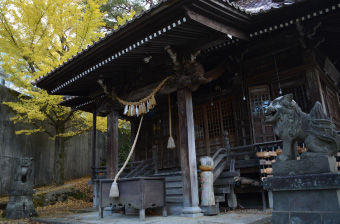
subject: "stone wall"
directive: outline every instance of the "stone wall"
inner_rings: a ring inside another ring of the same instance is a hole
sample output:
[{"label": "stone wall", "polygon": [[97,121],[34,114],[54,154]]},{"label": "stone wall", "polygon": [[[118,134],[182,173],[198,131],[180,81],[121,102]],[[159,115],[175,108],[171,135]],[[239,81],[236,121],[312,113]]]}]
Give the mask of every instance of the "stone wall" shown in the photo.
[{"label": "stone wall", "polygon": [[[14,91],[0,85],[0,194],[6,194],[12,182],[12,174],[16,169],[20,157],[30,157],[34,158],[34,163],[33,168],[34,172],[33,177],[35,186],[45,185],[51,183],[54,157],[54,141],[50,139],[45,133],[36,133],[28,136],[24,135],[16,135],[15,131],[24,128],[29,128],[29,125],[15,124],[9,120],[15,113],[7,106],[2,104],[3,102],[16,101],[17,93]],[[65,173],[65,178],[70,179],[90,175],[91,159],[91,133],[87,133],[79,136],[75,136],[66,142]],[[105,134],[97,132],[97,164],[106,157],[104,148],[105,140]]]}]

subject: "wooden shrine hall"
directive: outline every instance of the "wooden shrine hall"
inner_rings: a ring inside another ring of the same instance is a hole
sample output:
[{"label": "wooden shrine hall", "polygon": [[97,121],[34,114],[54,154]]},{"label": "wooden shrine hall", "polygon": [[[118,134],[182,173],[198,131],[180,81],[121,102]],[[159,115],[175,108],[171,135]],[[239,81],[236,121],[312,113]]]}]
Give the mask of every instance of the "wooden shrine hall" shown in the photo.
[{"label": "wooden shrine hall", "polygon": [[[265,193],[261,187],[262,179],[272,174],[271,166],[281,146],[281,141],[275,136],[272,126],[265,124],[264,110],[271,100],[281,95],[290,93],[304,112],[309,112],[316,101],[320,102],[326,112],[340,130],[339,76],[340,62],[340,2],[336,0],[261,0],[250,1],[244,0],[165,0],[142,13],[84,50],[36,81],[37,86],[46,90],[51,94],[64,95],[65,99],[61,104],[76,110],[83,110],[99,116],[107,116],[108,125],[107,140],[106,179],[113,179],[118,171],[118,118],[130,121],[133,140],[141,117],[144,116],[135,151],[129,167],[122,177],[166,177],[166,198],[168,205],[178,205],[183,208],[182,213],[194,217],[202,212],[199,206],[198,161],[201,156],[211,156],[214,160],[214,181],[217,209],[219,202],[228,201],[228,206],[234,208],[245,201],[241,194],[258,193],[260,205],[266,205]],[[168,137],[175,139],[175,148],[167,148]],[[99,166],[94,151],[92,167]],[[95,115],[94,117],[93,151],[95,146]],[[302,141],[299,145],[300,152],[305,149]],[[263,152],[271,152],[269,156],[261,156]],[[96,168],[91,178],[96,179]]]}]

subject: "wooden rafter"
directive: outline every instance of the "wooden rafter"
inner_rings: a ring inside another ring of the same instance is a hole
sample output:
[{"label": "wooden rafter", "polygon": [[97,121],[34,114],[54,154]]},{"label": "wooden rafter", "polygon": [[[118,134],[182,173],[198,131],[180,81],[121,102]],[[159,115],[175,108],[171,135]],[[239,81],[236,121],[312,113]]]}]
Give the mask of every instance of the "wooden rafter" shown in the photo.
[{"label": "wooden rafter", "polygon": [[194,11],[187,8],[186,9],[187,13],[189,18],[201,24],[211,28],[222,33],[229,35],[245,40],[250,40],[250,39],[249,35],[245,32],[241,30],[235,28],[219,22],[200,14]]}]

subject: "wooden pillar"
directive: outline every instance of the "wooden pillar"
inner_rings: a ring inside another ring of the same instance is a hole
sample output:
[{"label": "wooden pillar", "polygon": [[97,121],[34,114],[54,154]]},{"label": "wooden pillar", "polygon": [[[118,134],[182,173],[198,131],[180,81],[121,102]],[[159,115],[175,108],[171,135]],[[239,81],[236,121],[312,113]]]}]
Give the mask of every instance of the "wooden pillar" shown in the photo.
[{"label": "wooden pillar", "polygon": [[92,150],[91,167],[92,172],[91,175],[91,180],[94,181],[92,180],[96,179],[96,171],[95,166],[96,168],[96,117],[96,108],[94,105],[93,114],[93,120],[92,137]]},{"label": "wooden pillar", "polygon": [[111,112],[110,113],[107,117],[107,166],[106,164],[107,170],[107,179],[114,179],[115,176],[118,171],[118,113],[112,108]]},{"label": "wooden pillar", "polygon": [[183,205],[182,216],[189,217],[197,217],[203,215],[202,210],[198,206],[199,202],[198,193],[198,181],[197,176],[196,157],[195,144],[194,125],[193,114],[192,95],[190,90],[184,89],[177,90],[178,108],[179,132],[179,147],[180,151],[181,163],[183,191]]},{"label": "wooden pillar", "polygon": [[316,69],[311,69],[306,72],[308,83],[311,99],[312,104],[310,109],[312,108],[317,101],[319,101],[322,105],[325,113],[327,114],[327,112],[325,102],[323,97],[322,88],[319,76],[318,70]]},{"label": "wooden pillar", "polygon": [[209,129],[209,125],[207,113],[207,105],[204,105],[203,109],[204,115],[204,122],[205,140],[206,152],[207,156],[210,156],[210,146]]}]

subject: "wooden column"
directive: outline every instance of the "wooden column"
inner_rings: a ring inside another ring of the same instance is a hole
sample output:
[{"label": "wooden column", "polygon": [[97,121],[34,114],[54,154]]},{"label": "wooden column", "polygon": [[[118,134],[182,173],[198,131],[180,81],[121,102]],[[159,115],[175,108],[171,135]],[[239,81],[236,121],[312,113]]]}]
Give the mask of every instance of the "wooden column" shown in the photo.
[{"label": "wooden column", "polygon": [[322,105],[325,113],[327,114],[327,111],[325,106],[325,102],[323,97],[322,88],[317,69],[311,69],[306,72],[308,83],[311,99],[312,104],[310,109],[312,108],[317,101],[319,101]]},{"label": "wooden column", "polygon": [[91,167],[91,181],[94,187],[93,190],[93,208],[97,208],[99,204],[99,185],[98,181],[94,181],[96,178],[97,180],[96,167],[96,125],[96,119],[97,121],[96,112],[96,107],[97,106],[93,105],[93,119],[92,138],[91,136],[92,143],[91,147],[92,147]]},{"label": "wooden column", "polygon": [[204,215],[201,210],[198,206],[199,202],[198,193],[198,183],[196,161],[195,141],[194,128],[193,112],[192,97],[191,91],[184,89],[177,90],[178,108],[179,134],[179,147],[180,151],[181,163],[183,190],[183,205],[182,216],[191,217],[196,217]]},{"label": "wooden column", "polygon": [[113,108],[110,113],[107,117],[107,166],[106,164],[107,170],[107,179],[114,179],[115,176],[118,171],[118,114]]},{"label": "wooden column", "polygon": [[204,117],[204,122],[205,140],[206,152],[207,156],[210,156],[210,145],[209,130],[208,125],[209,127],[207,112],[207,105],[204,105],[203,109]]},{"label": "wooden column", "polygon": [[92,137],[92,150],[91,167],[92,172],[91,175],[91,180],[93,181],[96,177],[96,169],[95,171],[96,163],[96,117],[96,108],[94,105],[93,114],[93,120]]}]

